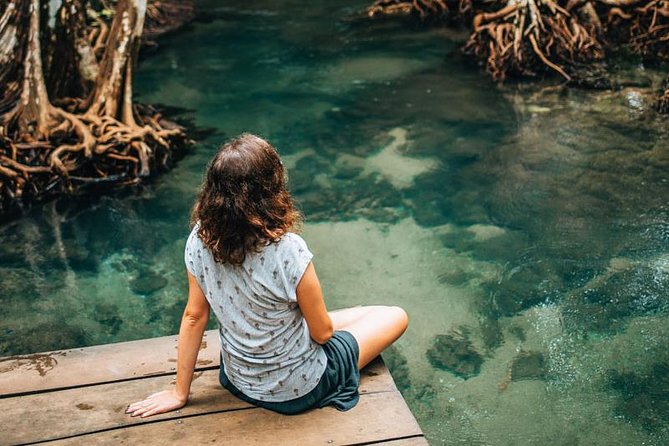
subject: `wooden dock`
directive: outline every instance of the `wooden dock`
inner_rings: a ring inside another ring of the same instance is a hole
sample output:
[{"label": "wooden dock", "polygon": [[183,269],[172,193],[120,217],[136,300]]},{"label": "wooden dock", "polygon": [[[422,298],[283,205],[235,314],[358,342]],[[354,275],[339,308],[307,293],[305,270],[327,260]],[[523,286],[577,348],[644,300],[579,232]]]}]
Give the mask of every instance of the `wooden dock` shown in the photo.
[{"label": "wooden dock", "polygon": [[294,416],[285,416],[255,407],[238,399],[222,388],[218,382],[219,340],[215,330],[205,334],[198,360],[189,404],[181,410],[144,419],[130,417],[124,413],[128,404],[174,384],[176,357],[176,336],[158,338],[22,356],[0,358],[0,445],[31,444],[45,442],[61,445],[89,444],[166,445],[176,444],[287,445],[362,445],[383,444],[395,446],[428,445],[423,434],[380,358],[362,370],[359,404],[349,412],[339,412],[332,408],[318,409]]}]

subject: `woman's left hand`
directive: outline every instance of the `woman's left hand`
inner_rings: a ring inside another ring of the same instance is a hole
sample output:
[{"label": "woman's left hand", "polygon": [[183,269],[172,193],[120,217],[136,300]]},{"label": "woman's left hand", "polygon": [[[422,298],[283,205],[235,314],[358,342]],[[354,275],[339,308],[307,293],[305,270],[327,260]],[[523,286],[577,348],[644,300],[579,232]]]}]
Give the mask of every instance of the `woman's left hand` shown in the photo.
[{"label": "woman's left hand", "polygon": [[143,418],[162,413],[178,409],[186,405],[187,399],[181,398],[178,396],[175,390],[166,390],[151,395],[143,400],[130,404],[126,410],[126,413],[134,417],[139,415]]}]

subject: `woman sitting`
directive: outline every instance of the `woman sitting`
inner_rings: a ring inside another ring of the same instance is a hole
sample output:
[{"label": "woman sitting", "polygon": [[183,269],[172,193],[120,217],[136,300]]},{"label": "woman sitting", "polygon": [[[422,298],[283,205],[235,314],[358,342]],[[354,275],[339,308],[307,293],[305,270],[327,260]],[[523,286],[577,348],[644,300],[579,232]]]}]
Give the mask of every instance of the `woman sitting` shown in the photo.
[{"label": "woman sitting", "polygon": [[181,408],[187,403],[198,352],[211,309],[218,321],[221,344],[220,383],[241,400],[288,415],[314,408],[331,405],[340,410],[349,410],[358,402],[359,370],[402,335],[409,323],[405,311],[399,307],[365,306],[328,312],[312,260],[312,255],[303,239],[293,232],[301,221],[286,186],[286,176],[277,151],[266,141],[254,135],[245,134],[225,144],[212,160],[192,214],[193,228],[186,244],[185,257],[189,286],[188,300],[179,331],[176,387],[152,395],[128,406],[127,414],[145,417]]}]

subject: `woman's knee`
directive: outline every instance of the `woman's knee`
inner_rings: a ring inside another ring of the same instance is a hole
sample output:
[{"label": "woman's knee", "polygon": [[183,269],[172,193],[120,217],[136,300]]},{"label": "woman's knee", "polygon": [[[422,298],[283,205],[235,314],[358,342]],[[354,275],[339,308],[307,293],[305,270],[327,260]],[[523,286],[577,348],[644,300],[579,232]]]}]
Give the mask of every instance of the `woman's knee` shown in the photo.
[{"label": "woman's knee", "polygon": [[333,318],[333,322],[345,322],[340,324],[335,323],[336,326],[339,325],[338,329],[351,330],[365,332],[369,331],[374,332],[380,330],[384,331],[395,339],[401,335],[408,328],[408,316],[405,310],[398,306],[374,305],[370,306],[357,307],[360,312],[348,320],[346,316],[353,315],[352,313],[330,314]]},{"label": "woman's knee", "polygon": [[399,336],[407,329],[409,320],[407,312],[402,308],[398,306],[380,306],[376,307],[380,313],[377,313],[386,324],[390,323],[395,331],[399,332]]},{"label": "woman's knee", "polygon": [[398,306],[391,306],[387,308],[391,313],[394,320],[398,328],[400,329],[402,333],[407,329],[409,322],[409,318],[407,312],[402,308]]}]

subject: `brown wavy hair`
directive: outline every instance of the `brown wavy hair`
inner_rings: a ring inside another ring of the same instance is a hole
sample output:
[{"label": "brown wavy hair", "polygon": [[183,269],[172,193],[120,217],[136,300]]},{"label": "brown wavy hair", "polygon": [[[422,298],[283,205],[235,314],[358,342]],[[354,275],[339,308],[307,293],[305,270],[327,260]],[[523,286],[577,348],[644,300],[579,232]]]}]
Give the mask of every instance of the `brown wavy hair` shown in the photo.
[{"label": "brown wavy hair", "polygon": [[289,229],[297,230],[301,223],[301,215],[295,208],[294,203],[286,185],[287,180],[283,165],[275,148],[262,138],[251,134],[243,134],[222,146],[209,164],[202,187],[191,214],[191,225],[198,225],[198,235],[211,252],[216,262],[242,265],[248,253],[260,251],[262,247],[277,242]]}]

